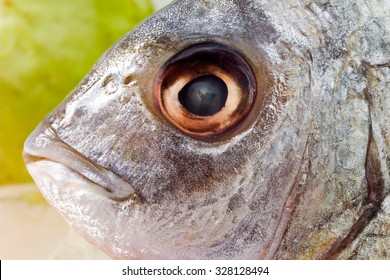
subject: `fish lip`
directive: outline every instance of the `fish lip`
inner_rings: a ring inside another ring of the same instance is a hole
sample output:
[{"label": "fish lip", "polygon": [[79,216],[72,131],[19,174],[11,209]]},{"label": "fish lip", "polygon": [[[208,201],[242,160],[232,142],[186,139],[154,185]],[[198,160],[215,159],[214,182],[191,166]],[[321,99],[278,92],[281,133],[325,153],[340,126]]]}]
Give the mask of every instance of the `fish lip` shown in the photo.
[{"label": "fish lip", "polygon": [[139,201],[140,197],[132,186],[121,178],[116,174],[95,163],[63,141],[57,134],[51,125],[46,120],[41,123],[27,139],[24,145],[23,156],[26,166],[44,162],[49,162],[64,166],[68,170],[80,176],[82,180],[86,181],[90,185],[103,190],[105,194],[115,201],[124,201],[130,199]]}]

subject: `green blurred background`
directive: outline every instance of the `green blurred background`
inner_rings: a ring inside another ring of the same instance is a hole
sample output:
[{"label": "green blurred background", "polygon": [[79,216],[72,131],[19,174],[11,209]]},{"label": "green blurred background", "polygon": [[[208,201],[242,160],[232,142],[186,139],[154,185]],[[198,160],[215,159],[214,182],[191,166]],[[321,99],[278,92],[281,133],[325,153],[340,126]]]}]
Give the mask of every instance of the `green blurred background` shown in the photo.
[{"label": "green blurred background", "polygon": [[0,0],[0,186],[28,182],[32,181],[25,168],[21,155],[24,142],[26,138],[43,118],[50,111],[72,90],[85,75],[103,52],[130,29],[154,11],[151,1],[145,0],[117,0],[113,1],[95,0],[72,1],[68,0],[57,1],[49,0]]}]

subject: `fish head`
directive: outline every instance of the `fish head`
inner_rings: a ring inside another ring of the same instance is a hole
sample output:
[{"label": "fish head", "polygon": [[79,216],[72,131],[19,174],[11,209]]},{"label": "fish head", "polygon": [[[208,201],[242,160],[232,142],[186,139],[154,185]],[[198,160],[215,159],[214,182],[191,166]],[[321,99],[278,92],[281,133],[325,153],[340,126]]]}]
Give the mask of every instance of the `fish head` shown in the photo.
[{"label": "fish head", "polygon": [[[288,22],[277,4],[264,1],[184,1],[177,1],[148,19],[126,35],[102,56],[92,70],[70,95],[45,118],[25,142],[24,157],[29,171],[43,194],[74,228],[112,257],[124,259],[198,259],[221,258],[250,259],[274,257],[284,235],[296,202],[297,190],[304,185],[310,167],[307,161],[308,142],[312,137],[313,119],[320,108],[315,106],[322,95],[324,80],[321,76],[322,68],[315,64],[318,34],[295,13]],[[189,97],[187,87],[205,81],[206,86],[214,85],[222,80],[222,91],[227,92],[220,106],[206,107],[206,113],[199,113],[196,108],[201,105]],[[319,203],[320,199],[307,198],[304,203],[312,205]]]},{"label": "fish head", "polygon": [[[300,53],[290,53],[290,45],[276,46],[278,38],[282,36],[261,5],[254,0],[249,4],[238,1],[178,1],[140,25],[104,54],[88,75],[57,109],[49,114],[25,143],[25,156],[28,169],[45,196],[75,228],[113,257],[120,258],[257,258],[271,250],[276,230],[281,226],[281,221],[292,187],[296,182],[306,141],[305,125],[310,115],[302,96],[309,95],[310,77],[310,66],[307,49],[299,48]],[[179,89],[194,78],[206,75],[220,76],[229,87],[229,97],[239,99],[229,112],[222,111],[211,116],[187,116],[177,97]],[[290,112],[296,112],[299,123],[280,121],[285,105]],[[176,118],[173,113],[183,114]]]}]

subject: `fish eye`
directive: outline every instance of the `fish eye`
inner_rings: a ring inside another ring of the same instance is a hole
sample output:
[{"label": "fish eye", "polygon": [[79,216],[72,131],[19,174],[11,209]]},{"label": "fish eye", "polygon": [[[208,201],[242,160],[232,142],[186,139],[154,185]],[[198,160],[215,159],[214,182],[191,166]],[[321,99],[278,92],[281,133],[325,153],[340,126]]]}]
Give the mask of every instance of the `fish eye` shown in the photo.
[{"label": "fish eye", "polygon": [[184,133],[195,138],[206,140],[216,139],[232,130],[242,122],[251,110],[256,96],[256,88],[254,75],[249,65],[241,54],[228,46],[207,43],[193,46],[182,51],[168,60],[160,72],[155,82],[154,99],[156,105],[170,123]]}]

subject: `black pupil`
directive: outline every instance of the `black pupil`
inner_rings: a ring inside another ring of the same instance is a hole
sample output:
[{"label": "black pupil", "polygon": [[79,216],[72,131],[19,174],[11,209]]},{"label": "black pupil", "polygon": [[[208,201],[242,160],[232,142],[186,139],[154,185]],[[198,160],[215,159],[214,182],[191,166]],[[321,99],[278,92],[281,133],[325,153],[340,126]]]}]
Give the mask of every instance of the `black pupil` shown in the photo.
[{"label": "black pupil", "polygon": [[204,117],[211,116],[220,111],[224,106],[226,102],[228,94],[228,89],[224,81],[216,76],[212,75],[204,75],[194,79],[185,86],[179,93],[178,97],[181,104],[190,112],[195,115]]}]

